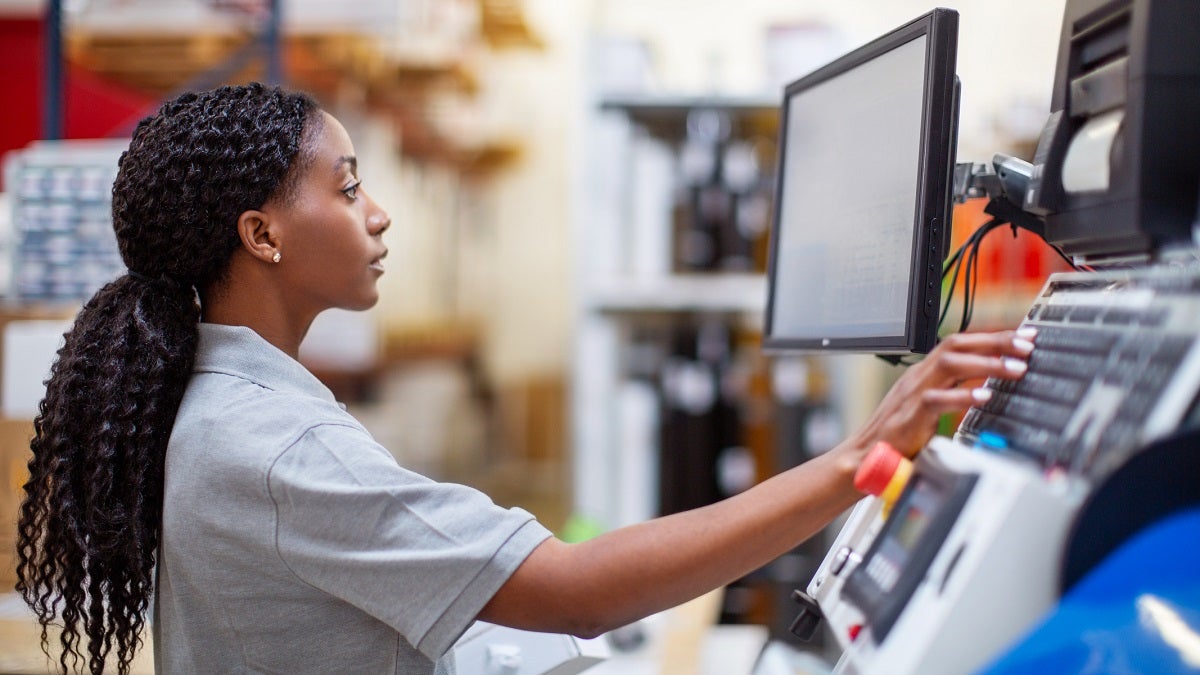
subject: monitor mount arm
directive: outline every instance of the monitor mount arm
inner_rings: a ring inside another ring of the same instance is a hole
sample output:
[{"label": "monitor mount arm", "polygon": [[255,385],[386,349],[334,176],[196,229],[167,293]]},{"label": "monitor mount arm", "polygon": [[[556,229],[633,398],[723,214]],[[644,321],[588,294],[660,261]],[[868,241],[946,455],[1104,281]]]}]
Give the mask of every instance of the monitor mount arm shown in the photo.
[{"label": "monitor mount arm", "polygon": [[1044,239],[1045,233],[1045,223],[1041,216],[1026,210],[1022,205],[1026,203],[1031,187],[1036,181],[1038,167],[1023,160],[1002,154],[995,154],[991,164],[969,163],[960,163],[955,166],[952,196],[954,203],[964,203],[966,199],[984,197],[990,199],[983,210],[998,222],[1010,224],[1015,237],[1017,228],[1026,229]]}]

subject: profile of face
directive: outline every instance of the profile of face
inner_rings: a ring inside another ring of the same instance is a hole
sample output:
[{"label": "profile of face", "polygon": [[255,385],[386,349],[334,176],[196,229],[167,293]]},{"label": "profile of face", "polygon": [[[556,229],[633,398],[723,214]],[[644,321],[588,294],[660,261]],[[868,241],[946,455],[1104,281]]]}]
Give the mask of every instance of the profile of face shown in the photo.
[{"label": "profile of face", "polygon": [[377,281],[384,271],[382,260],[388,253],[381,236],[390,225],[390,217],[363,189],[353,145],[347,131],[332,115],[322,111],[310,139],[309,157],[298,173],[289,197],[270,200],[260,209],[270,224],[269,244],[279,255],[279,262],[272,264],[293,309],[314,315],[328,308],[363,310],[372,307],[378,300]]}]

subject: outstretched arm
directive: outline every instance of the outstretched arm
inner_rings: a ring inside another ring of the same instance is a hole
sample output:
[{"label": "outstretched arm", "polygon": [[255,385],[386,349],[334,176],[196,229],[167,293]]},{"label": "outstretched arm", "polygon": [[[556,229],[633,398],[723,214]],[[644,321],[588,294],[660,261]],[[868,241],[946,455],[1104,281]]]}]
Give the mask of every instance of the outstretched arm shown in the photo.
[{"label": "outstretched arm", "polygon": [[853,476],[862,459],[875,442],[883,439],[908,456],[918,452],[934,433],[940,414],[963,410],[978,402],[975,392],[959,387],[962,381],[992,376],[1013,379],[1020,377],[1033,344],[1011,332],[950,335],[921,362],[909,368],[894,385],[861,429],[829,452],[719,503],[626,527],[579,544],[567,544],[552,538],[536,548],[481,612],[479,619],[522,629],[593,636],[686,601],[747,574],[798,545],[863,496],[853,488]]}]

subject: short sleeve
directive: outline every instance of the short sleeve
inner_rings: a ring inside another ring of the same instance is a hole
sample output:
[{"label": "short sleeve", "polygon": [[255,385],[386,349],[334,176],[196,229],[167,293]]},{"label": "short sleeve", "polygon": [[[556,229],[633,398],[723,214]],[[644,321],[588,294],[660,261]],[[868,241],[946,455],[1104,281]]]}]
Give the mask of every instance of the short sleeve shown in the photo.
[{"label": "short sleeve", "polygon": [[525,510],[500,508],[481,492],[466,486],[436,482],[400,467],[392,456],[359,428],[326,423],[311,429],[275,461],[267,476],[267,486],[276,509],[276,547],[284,563],[304,582],[346,601],[393,627],[423,654],[435,660],[447,651],[520,564],[550,533]]}]

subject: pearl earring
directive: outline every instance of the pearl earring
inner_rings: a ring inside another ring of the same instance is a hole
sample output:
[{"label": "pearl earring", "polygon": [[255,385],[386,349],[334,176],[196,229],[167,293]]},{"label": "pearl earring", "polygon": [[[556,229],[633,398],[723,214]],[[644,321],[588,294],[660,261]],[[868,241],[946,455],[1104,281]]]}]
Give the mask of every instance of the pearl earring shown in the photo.
[{"label": "pearl earring", "polygon": [[281,259],[281,255],[280,252],[276,251],[273,256],[272,258],[272,262],[275,263],[279,263]]}]

